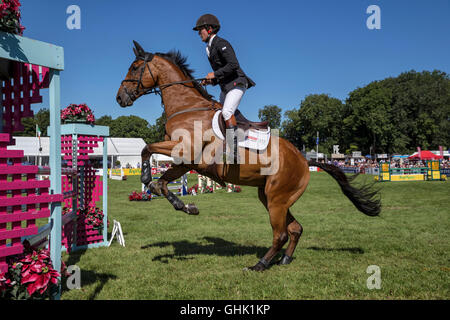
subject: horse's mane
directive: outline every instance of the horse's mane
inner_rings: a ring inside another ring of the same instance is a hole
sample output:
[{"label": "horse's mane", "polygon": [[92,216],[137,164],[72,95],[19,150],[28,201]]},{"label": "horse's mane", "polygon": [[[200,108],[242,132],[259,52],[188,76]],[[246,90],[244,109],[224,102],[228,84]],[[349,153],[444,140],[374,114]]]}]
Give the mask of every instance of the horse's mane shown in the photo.
[{"label": "horse's mane", "polygon": [[[192,75],[194,71],[193,69],[189,68],[189,64],[186,62],[188,57],[183,56],[180,51],[176,50],[172,50],[166,53],[154,53],[157,55],[167,60],[168,60],[174,64],[182,71],[184,75],[190,79],[195,79]],[[212,101],[212,95],[209,94],[197,81],[193,81],[192,83],[195,89],[207,100]]]}]

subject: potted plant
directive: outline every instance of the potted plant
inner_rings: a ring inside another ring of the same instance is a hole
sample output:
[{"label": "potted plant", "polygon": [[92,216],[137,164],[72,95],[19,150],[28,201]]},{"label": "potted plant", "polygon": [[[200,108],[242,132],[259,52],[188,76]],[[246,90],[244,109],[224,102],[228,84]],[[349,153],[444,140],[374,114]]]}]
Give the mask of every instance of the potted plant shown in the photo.
[{"label": "potted plant", "polygon": [[78,209],[77,213],[78,217],[78,221],[80,222],[84,221],[88,226],[92,226],[93,231],[94,230],[102,230],[103,226],[103,222],[104,216],[103,211],[97,207],[87,207],[89,208],[84,208]]},{"label": "potted plant", "polygon": [[[24,27],[20,23],[21,14],[19,8],[21,5],[19,0],[0,0],[0,31],[21,35],[23,34]],[[0,80],[7,80],[13,77],[14,67],[14,62],[10,60],[2,59],[0,61]]]},{"label": "potted plant", "polygon": [[25,240],[23,254],[11,257],[8,260],[9,267],[7,272],[0,275],[0,299],[19,300],[23,300],[27,299],[38,300],[49,298],[57,292],[59,282],[58,278],[60,275],[53,267],[50,257],[49,251],[44,249],[38,249],[31,246]]},{"label": "potted plant", "polygon": [[95,118],[91,109],[85,104],[71,104],[61,111],[61,120],[63,124],[70,123],[80,123],[95,124]]}]

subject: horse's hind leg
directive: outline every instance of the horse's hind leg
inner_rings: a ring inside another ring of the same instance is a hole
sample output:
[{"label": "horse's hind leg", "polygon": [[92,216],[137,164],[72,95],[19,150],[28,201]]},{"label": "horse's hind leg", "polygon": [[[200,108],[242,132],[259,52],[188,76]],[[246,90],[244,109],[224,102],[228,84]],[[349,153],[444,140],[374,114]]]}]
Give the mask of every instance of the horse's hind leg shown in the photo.
[{"label": "horse's hind leg", "polygon": [[300,237],[303,231],[303,229],[300,223],[294,218],[290,212],[290,210],[288,210],[287,215],[287,229],[289,236],[289,242],[285,252],[282,258],[279,262],[280,265],[288,264],[292,262],[292,257],[299,240]]},{"label": "horse's hind leg", "polygon": [[271,261],[275,256],[282,248],[288,240],[288,231],[286,223],[286,220],[288,208],[285,203],[282,202],[268,201],[265,193],[263,188],[258,188],[258,194],[259,198],[268,210],[273,231],[273,241],[272,246],[263,258],[254,266],[249,268],[251,270],[258,271],[262,271],[268,268]]}]

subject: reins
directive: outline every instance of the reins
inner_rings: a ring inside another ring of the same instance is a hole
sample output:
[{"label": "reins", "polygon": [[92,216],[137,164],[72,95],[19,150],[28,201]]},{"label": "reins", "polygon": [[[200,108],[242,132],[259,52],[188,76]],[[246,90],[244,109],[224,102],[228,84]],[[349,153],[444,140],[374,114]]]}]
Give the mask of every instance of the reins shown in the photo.
[{"label": "reins", "polygon": [[[141,86],[143,90],[143,95],[145,95],[153,93],[160,96],[161,100],[161,105],[164,109],[164,105],[162,95],[162,90],[171,86],[180,84],[190,88],[194,88],[194,86],[189,86],[185,83],[189,83],[206,80],[206,78],[201,78],[178,81],[152,87],[145,87],[142,83],[142,79],[146,66],[155,84],[157,83],[150,68],[148,64],[151,60],[149,57],[153,58],[153,55],[147,55],[143,58],[144,62],[144,66],[141,71],[140,75],[139,80],[133,79],[125,79],[121,82],[137,82],[135,92],[128,92],[126,87],[124,87],[126,93],[134,100],[136,99],[135,94],[139,92]],[[180,114],[187,112],[195,111],[199,111],[218,110],[218,108],[214,108],[215,101],[212,101],[211,107],[204,107],[187,109],[176,112],[167,118],[167,121],[173,117]]]}]

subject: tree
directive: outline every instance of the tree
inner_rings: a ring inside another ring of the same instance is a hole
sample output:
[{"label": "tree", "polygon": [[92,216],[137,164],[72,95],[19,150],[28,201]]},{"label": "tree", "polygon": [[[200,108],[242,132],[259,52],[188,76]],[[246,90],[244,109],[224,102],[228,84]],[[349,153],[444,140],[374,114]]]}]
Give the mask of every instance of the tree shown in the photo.
[{"label": "tree", "polygon": [[268,121],[271,129],[278,129],[280,128],[281,120],[281,108],[275,105],[266,105],[266,106],[258,111],[258,116],[261,121]]},{"label": "tree", "polygon": [[107,115],[104,115],[96,120],[95,123],[97,125],[103,126],[107,126],[110,127],[113,121],[114,121],[111,116]]},{"label": "tree", "polygon": [[146,141],[146,143],[152,143],[164,141],[165,135],[166,132],[165,127],[167,120],[165,112],[163,112],[161,116],[157,119],[154,125],[150,125],[149,130],[150,128],[150,135]]},{"label": "tree", "polygon": [[121,116],[111,122],[110,129],[110,136],[113,137],[141,138],[145,139],[144,140],[150,136],[150,131],[148,122],[144,119],[133,115],[128,116]]},{"label": "tree", "polygon": [[346,115],[344,121],[344,126],[347,143],[351,142],[359,146],[364,153],[371,151],[379,153],[409,153],[418,146],[424,149],[436,149],[440,146],[449,146],[450,142],[450,78],[446,73],[438,71],[424,71],[420,73],[412,71],[400,74],[397,78],[389,78],[379,81],[375,81],[362,88],[358,88],[350,93],[346,103]]},{"label": "tree", "polygon": [[17,136],[32,136],[32,137],[36,136],[36,123],[41,131],[41,136],[47,136],[47,128],[50,124],[50,113],[49,109],[43,108],[38,111],[38,112],[34,114],[34,117],[20,119],[24,127],[24,131],[20,132],[15,132],[14,135]]},{"label": "tree", "polygon": [[392,136],[397,134],[398,128],[395,128],[392,122],[392,107],[393,99],[392,90],[379,81],[375,81],[363,88],[359,88],[351,92],[346,102],[346,110],[348,113],[343,121],[344,127],[345,143],[344,148],[351,144],[357,146],[365,155],[371,151],[374,153],[382,153],[386,145],[392,144]]},{"label": "tree", "polygon": [[308,148],[314,148],[316,145],[317,132],[319,132],[319,152],[332,153],[332,145],[339,144],[342,140],[342,132],[341,132],[344,107],[340,100],[329,96],[325,94],[313,94],[308,96],[301,102],[299,110],[290,110],[285,113],[286,121],[283,122],[282,131],[282,136],[292,142],[299,150],[304,145]]}]

